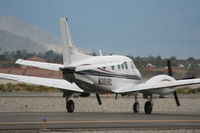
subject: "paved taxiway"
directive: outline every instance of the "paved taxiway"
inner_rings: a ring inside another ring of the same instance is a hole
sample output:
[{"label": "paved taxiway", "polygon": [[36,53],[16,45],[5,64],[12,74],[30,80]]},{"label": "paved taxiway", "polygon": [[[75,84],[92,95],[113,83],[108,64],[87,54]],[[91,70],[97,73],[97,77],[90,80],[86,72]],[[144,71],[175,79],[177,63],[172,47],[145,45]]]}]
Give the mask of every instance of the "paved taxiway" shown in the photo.
[{"label": "paved taxiway", "polygon": [[125,128],[142,129],[146,128],[157,129],[171,129],[176,128],[174,129],[180,128],[184,129],[185,128],[200,128],[200,113],[193,113],[171,112],[155,112],[151,115],[147,115],[142,113],[136,114],[130,112],[118,113],[89,113],[83,112],[77,113],[65,113],[61,112],[51,113],[41,113],[0,113],[0,130],[17,129],[42,129],[44,125],[42,120],[47,119],[47,128],[52,129],[69,129],[78,128],[82,129],[97,128]]}]

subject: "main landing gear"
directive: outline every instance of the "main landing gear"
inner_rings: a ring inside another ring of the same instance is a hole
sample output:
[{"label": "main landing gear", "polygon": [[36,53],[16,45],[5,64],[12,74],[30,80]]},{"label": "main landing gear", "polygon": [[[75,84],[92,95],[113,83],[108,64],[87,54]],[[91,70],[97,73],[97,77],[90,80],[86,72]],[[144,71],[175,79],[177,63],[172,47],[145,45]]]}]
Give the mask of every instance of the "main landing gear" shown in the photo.
[{"label": "main landing gear", "polygon": [[73,113],[75,108],[75,104],[74,104],[73,100],[66,100],[66,108],[68,112],[69,113]]},{"label": "main landing gear", "polygon": [[63,95],[63,97],[65,97],[66,104],[66,108],[68,113],[73,113],[75,109],[75,105],[72,99],[71,101],[70,98],[72,95],[72,94],[64,92]]},{"label": "main landing gear", "polygon": [[[146,114],[151,114],[153,109],[153,105],[152,98],[150,98],[150,100],[145,103],[144,110]],[[138,95],[135,95],[135,101],[133,105],[133,109],[134,113],[138,113],[140,108],[139,103],[137,99],[138,99]]]},{"label": "main landing gear", "polygon": [[151,101],[148,101],[145,103],[144,110],[146,114],[151,114],[153,109],[153,103]]}]

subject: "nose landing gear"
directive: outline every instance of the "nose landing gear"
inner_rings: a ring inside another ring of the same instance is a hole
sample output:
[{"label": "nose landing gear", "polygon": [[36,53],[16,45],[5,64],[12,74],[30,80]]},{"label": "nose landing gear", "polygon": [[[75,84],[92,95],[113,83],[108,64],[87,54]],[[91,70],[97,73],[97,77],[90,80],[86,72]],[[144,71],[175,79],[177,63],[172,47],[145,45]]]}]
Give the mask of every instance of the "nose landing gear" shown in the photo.
[{"label": "nose landing gear", "polygon": [[139,102],[134,102],[133,107],[133,109],[134,113],[138,113],[139,111],[139,107],[140,109],[139,104]]},{"label": "nose landing gear", "polygon": [[[151,114],[153,109],[153,106],[152,97],[151,95],[149,101],[146,102],[144,106],[145,115],[146,114]],[[133,105],[133,111],[134,113],[138,113],[140,108],[138,100],[138,95],[135,95],[135,101]]]},{"label": "nose landing gear", "polygon": [[135,95],[135,101],[133,105],[133,109],[134,113],[138,113],[140,108],[139,103],[137,99],[138,99],[138,95]]}]

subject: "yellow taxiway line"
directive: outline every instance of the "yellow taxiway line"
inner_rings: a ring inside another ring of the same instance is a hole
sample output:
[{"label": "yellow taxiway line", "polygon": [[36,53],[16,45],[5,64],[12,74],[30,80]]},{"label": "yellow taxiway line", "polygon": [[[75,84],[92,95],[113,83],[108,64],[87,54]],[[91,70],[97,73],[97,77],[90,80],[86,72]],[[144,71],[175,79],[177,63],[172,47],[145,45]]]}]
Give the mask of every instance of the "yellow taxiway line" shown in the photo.
[{"label": "yellow taxiway line", "polygon": [[[45,123],[50,124],[83,124],[92,123],[90,124],[95,123],[150,123],[163,122],[161,123],[168,122],[200,122],[200,120],[87,120],[83,121],[48,121]],[[0,122],[0,125],[19,125],[34,124],[42,124],[45,122],[40,121],[42,122]]]}]

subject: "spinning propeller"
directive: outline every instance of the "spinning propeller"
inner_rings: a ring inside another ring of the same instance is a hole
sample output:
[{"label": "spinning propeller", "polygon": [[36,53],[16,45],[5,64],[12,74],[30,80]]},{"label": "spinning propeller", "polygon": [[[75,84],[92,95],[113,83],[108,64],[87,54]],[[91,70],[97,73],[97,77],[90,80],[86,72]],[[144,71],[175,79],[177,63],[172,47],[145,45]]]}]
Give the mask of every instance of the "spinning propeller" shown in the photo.
[{"label": "spinning propeller", "polygon": [[102,105],[101,98],[100,100],[100,95],[98,94],[96,94],[97,102],[98,100],[99,105]]},{"label": "spinning propeller", "polygon": [[[167,61],[168,71],[168,75],[172,77],[173,77],[172,66],[171,65],[171,61],[169,60]],[[180,107],[180,103],[177,95],[176,89],[173,94],[174,94],[175,101],[178,107],[179,105]]]}]

